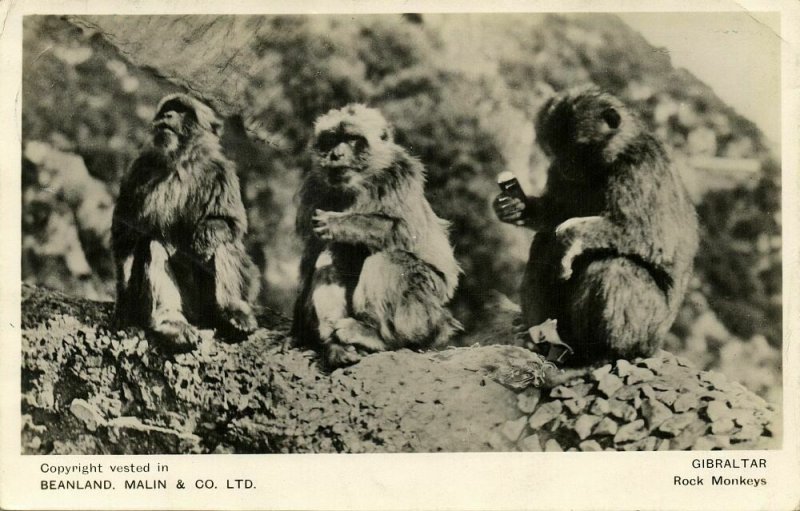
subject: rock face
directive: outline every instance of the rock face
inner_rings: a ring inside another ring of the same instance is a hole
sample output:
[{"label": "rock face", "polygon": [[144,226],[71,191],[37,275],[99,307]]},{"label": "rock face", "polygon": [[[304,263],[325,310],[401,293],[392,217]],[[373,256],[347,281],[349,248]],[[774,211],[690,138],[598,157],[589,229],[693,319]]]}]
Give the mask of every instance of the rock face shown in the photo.
[{"label": "rock face", "polygon": [[[138,67],[151,68],[157,62],[156,74],[190,91],[212,104],[218,112],[225,116],[240,113],[243,103],[242,98],[252,91],[251,77],[257,74],[259,63],[259,48],[254,44],[263,32],[271,30],[268,20],[262,16],[140,16],[135,24],[126,16],[68,16],[69,21],[84,29],[101,33],[120,53],[127,60]],[[196,40],[203,40],[203,45],[194,44]],[[209,72],[209,65],[215,66],[214,72]],[[214,94],[203,94],[212,90]]]},{"label": "rock face", "polygon": [[779,419],[772,407],[740,385],[712,372],[698,372],[668,353],[633,362],[619,361],[596,369],[564,373],[547,366],[536,354],[522,348],[498,345],[416,353],[407,350],[371,355],[349,368],[328,373],[319,370],[315,353],[291,348],[287,319],[267,310],[258,317],[262,327],[242,344],[224,344],[208,331],[196,352],[166,357],[137,329],[114,333],[107,327],[112,304],[75,299],[59,293],[25,286],[23,290],[22,376],[23,452],[41,454],[186,453],[410,452],[707,449],[738,449],[779,447],[776,429]]}]

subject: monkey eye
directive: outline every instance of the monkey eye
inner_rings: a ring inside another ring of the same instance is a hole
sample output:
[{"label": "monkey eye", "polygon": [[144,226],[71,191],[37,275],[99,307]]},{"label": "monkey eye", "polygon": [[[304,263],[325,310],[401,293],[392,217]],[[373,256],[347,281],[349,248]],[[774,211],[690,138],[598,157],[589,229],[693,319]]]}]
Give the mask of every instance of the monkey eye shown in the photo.
[{"label": "monkey eye", "polygon": [[357,153],[362,151],[369,145],[365,137],[358,135],[354,135],[349,137],[348,138],[348,142],[354,149]]},{"label": "monkey eye", "polygon": [[338,145],[342,143],[347,143],[357,151],[361,151],[368,145],[365,137],[358,135],[335,133],[323,133],[318,138],[316,144],[316,149],[320,152],[328,152],[332,150]]},{"label": "monkey eye", "polygon": [[608,108],[602,112],[601,116],[608,126],[612,129],[618,128],[621,122],[621,117],[619,113],[613,108]]},{"label": "monkey eye", "polygon": [[328,152],[334,148],[337,145],[339,137],[335,134],[327,132],[321,134],[317,139],[316,145],[316,149],[321,152]]}]

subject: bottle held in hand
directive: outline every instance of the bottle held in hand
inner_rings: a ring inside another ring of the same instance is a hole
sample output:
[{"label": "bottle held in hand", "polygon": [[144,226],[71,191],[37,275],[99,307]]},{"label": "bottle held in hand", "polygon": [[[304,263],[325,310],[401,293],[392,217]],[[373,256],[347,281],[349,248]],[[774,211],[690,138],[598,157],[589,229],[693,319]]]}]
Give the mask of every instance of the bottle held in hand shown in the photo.
[{"label": "bottle held in hand", "polygon": [[516,225],[524,225],[524,213],[526,208],[527,200],[526,196],[519,182],[513,173],[509,171],[503,171],[497,177],[497,181],[502,193],[497,196],[493,204],[494,209],[497,216],[502,222],[509,223]]},{"label": "bottle held in hand", "polygon": [[526,196],[519,182],[515,176],[511,171],[502,171],[497,177],[498,184],[502,192],[512,198],[518,199],[524,203],[526,200]]}]

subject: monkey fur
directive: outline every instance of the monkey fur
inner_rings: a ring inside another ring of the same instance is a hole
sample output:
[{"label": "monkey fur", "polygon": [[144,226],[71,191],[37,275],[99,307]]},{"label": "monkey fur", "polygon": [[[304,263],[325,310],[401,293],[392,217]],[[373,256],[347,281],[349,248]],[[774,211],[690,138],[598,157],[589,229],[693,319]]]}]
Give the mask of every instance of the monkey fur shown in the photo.
[{"label": "monkey fur", "polygon": [[541,197],[529,197],[519,220],[536,231],[520,291],[523,319],[527,328],[555,318],[560,338],[575,350],[569,363],[591,363],[613,358],[630,358],[653,355],[674,321],[690,281],[698,240],[696,214],[677,171],[659,141],[644,128],[641,120],[617,98],[590,87],[569,91],[550,99],[538,113],[535,126],[538,143],[551,160],[546,188]]},{"label": "monkey fur", "polygon": [[247,220],[234,163],[223,155],[220,145],[222,123],[210,107],[187,95],[175,94],[162,98],[151,126],[152,139],[135,161],[122,181],[112,220],[112,241],[117,278],[117,297],[115,319],[118,326],[134,325],[149,329],[167,348],[184,351],[193,349],[199,340],[197,328],[216,328],[219,333],[232,339],[239,339],[257,327],[249,302],[259,292],[255,267],[245,252],[243,238],[247,231]]},{"label": "monkey fur", "polygon": [[304,242],[300,289],[294,311],[293,332],[300,343],[322,348],[324,363],[334,367],[356,362],[363,353],[403,348],[421,348],[442,344],[462,328],[446,307],[456,288],[460,271],[448,239],[447,222],[437,217],[424,195],[425,175],[423,165],[393,141],[391,128],[379,111],[359,104],[353,104],[321,116],[315,123],[312,147],[314,163],[300,190],[296,230]]}]

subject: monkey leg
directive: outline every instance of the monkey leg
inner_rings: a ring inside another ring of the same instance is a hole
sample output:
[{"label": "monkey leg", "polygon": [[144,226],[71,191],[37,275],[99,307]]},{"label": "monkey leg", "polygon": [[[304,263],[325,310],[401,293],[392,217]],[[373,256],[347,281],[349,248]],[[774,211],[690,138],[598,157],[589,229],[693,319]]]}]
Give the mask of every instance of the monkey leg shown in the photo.
[{"label": "monkey leg", "polygon": [[626,258],[610,258],[591,262],[585,269],[576,269],[574,280],[570,285],[572,299],[564,321],[559,321],[559,332],[565,331],[564,341],[575,350],[574,362],[590,362],[605,358],[616,357],[629,359],[642,356],[651,356],[658,348],[674,317],[670,312],[666,295],[646,269]]},{"label": "monkey leg", "polygon": [[519,289],[523,323],[525,329],[538,325],[549,319],[556,319],[559,311],[563,310],[567,303],[564,283],[558,279],[561,258],[563,253],[563,249],[552,231],[539,231],[535,236],[530,247],[528,260],[521,285]]},{"label": "monkey leg", "polygon": [[352,341],[369,349],[381,348],[383,343],[387,349],[398,349],[404,347],[425,347],[435,344],[443,344],[455,333],[462,328],[445,307],[447,296],[446,284],[442,276],[426,263],[409,252],[376,252],[365,260],[353,297],[353,315],[362,326],[353,337],[342,342]]},{"label": "monkey leg", "polygon": [[248,293],[250,264],[249,260],[241,243],[232,242],[219,244],[215,249],[213,258],[214,272],[214,289],[217,320],[215,324],[222,335],[230,339],[241,340],[254,331],[258,325],[250,305],[244,300],[244,296]]},{"label": "monkey leg", "polygon": [[331,340],[337,322],[348,316],[347,295],[346,286],[335,266],[330,252],[326,250],[320,254],[315,265],[312,285],[311,300],[318,322],[318,331],[321,342],[325,343]]},{"label": "monkey leg", "polygon": [[131,241],[124,246],[124,251],[115,252],[116,297],[113,321],[114,328],[124,328],[128,326],[135,326],[146,328],[151,326],[152,309],[151,311],[150,283],[147,275],[146,268],[151,259],[150,241],[146,239],[137,239]]},{"label": "monkey leg", "polygon": [[114,313],[114,326],[117,328],[123,328],[135,322],[132,317],[131,308],[135,302],[134,297],[130,295],[135,294],[135,287],[132,287],[133,281],[132,282],[134,264],[136,260],[134,252],[119,258],[115,261],[115,268],[117,281],[116,290],[116,297]]},{"label": "monkey leg", "polygon": [[149,287],[149,301],[151,306],[150,327],[158,337],[168,342],[170,348],[180,350],[191,350],[196,346],[200,339],[198,331],[188,323],[182,311],[182,302],[180,290],[174,273],[169,265],[169,254],[165,245],[153,240],[149,245],[149,260],[144,266],[144,274]]},{"label": "monkey leg", "polygon": [[332,254],[326,250],[318,256],[313,273],[310,299],[317,322],[318,335],[323,349],[323,359],[328,367],[334,368],[355,363],[361,358],[354,346],[341,343],[336,329],[337,324],[348,317],[347,290],[343,277],[339,272],[333,262]]}]

